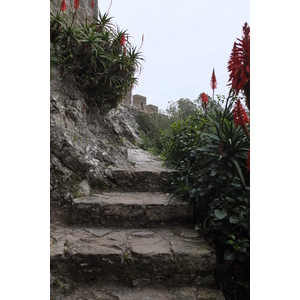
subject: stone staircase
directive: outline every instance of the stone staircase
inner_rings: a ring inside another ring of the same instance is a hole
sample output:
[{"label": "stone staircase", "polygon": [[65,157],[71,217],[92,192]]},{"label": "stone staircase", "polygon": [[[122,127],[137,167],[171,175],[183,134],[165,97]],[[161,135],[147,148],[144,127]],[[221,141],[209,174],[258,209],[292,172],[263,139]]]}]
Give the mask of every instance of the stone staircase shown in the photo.
[{"label": "stone staircase", "polygon": [[51,299],[83,299],[146,300],[179,299],[183,300],[202,299],[225,299],[221,292],[217,289],[213,275],[216,264],[216,256],[213,249],[193,230],[191,222],[193,211],[186,203],[174,198],[169,204],[170,196],[162,191],[167,184],[167,172],[175,172],[162,167],[161,162],[140,149],[128,149],[128,160],[132,162],[132,168],[124,170],[111,168],[106,170],[107,176],[114,179],[116,190],[74,199],[71,212],[69,225],[51,223]]}]

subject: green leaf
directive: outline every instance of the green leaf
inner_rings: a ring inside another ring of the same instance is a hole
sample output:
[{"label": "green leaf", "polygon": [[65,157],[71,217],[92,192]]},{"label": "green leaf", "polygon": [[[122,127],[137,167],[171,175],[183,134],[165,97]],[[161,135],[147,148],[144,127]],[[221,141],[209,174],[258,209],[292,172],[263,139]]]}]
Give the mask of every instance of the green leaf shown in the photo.
[{"label": "green leaf", "polygon": [[217,219],[224,219],[227,215],[227,213],[223,211],[217,210],[216,211],[215,209],[214,214]]},{"label": "green leaf", "polygon": [[229,220],[230,223],[233,224],[238,224],[240,220],[236,217],[235,216],[231,216]]},{"label": "green leaf", "polygon": [[235,165],[240,177],[240,179],[241,179],[244,186],[245,187],[246,187],[245,180],[243,174],[243,173],[238,162],[234,157],[230,157],[230,159],[234,164]]},{"label": "green leaf", "polygon": [[233,247],[235,250],[239,250],[241,247],[238,245],[233,245]]},{"label": "green leaf", "polygon": [[205,135],[208,136],[214,140],[216,141],[220,141],[220,139],[217,135],[208,133]]},{"label": "green leaf", "polygon": [[235,240],[235,235],[231,234],[228,234],[229,237],[233,240]]},{"label": "green leaf", "polygon": [[233,246],[233,245],[237,245],[235,241],[231,240],[229,240],[225,242],[225,244],[229,244]]}]

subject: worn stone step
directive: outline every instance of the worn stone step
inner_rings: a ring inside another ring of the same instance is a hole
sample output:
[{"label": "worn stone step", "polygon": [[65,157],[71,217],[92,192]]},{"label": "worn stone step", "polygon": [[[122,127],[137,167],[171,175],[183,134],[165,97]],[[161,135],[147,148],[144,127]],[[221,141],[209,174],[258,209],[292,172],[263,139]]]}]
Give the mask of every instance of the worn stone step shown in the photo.
[{"label": "worn stone step", "polygon": [[168,180],[171,175],[178,172],[163,165],[163,162],[161,158],[153,156],[149,153],[141,149],[127,149],[127,160],[131,163],[131,167],[127,167],[126,169],[118,168],[111,166],[107,168],[104,172],[107,178],[110,182],[114,183],[116,189],[127,191],[138,191],[142,192],[149,191],[160,191],[167,192],[171,187],[170,181]]},{"label": "worn stone step", "polygon": [[101,283],[121,283],[128,286],[150,286],[156,284],[163,284],[167,286],[177,286],[192,285],[209,287],[215,285],[213,274],[216,264],[216,256],[214,250],[194,230],[176,227],[161,229],[120,229],[89,227],[67,227],[51,224],[51,272],[53,277],[64,282],[87,282],[91,281]]},{"label": "worn stone step", "polygon": [[129,168],[125,169],[117,168],[111,168],[105,169],[104,173],[110,181],[114,183],[116,189],[127,191],[138,191],[143,192],[147,191],[151,192],[160,191],[166,192],[170,190],[171,186],[169,179],[170,174],[174,173],[177,171],[172,172],[162,169],[151,169],[148,167],[136,167],[134,168]]},{"label": "worn stone step", "polygon": [[[56,300],[60,299],[71,300],[80,300],[87,299],[85,300],[95,299],[118,300],[200,300],[225,300],[225,298],[222,294],[221,291],[213,288],[193,287],[178,287],[180,288],[165,287],[161,286],[148,288],[143,287],[131,288],[119,286],[104,286],[100,284],[91,286],[87,285],[78,286],[73,289],[63,284],[60,287],[58,282],[57,284],[57,288],[51,288],[51,296],[50,300]],[[69,292],[65,291],[69,288]]]},{"label": "worn stone step", "polygon": [[71,218],[71,222],[75,224],[88,224],[108,226],[133,227],[139,227],[160,226],[169,223],[188,223],[192,221],[193,213],[193,209],[187,203],[175,198],[170,201],[170,195],[157,192],[104,192],[100,194],[74,199],[72,203]]}]

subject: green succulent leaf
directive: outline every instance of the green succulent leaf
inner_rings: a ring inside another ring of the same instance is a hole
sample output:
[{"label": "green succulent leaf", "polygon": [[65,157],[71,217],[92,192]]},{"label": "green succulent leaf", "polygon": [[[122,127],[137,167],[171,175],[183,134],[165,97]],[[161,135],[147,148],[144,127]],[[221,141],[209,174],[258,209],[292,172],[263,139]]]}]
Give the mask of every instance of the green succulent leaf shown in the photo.
[{"label": "green succulent leaf", "polygon": [[217,210],[215,210],[214,213],[216,218],[219,219],[224,219],[227,215],[227,213],[223,211]]}]

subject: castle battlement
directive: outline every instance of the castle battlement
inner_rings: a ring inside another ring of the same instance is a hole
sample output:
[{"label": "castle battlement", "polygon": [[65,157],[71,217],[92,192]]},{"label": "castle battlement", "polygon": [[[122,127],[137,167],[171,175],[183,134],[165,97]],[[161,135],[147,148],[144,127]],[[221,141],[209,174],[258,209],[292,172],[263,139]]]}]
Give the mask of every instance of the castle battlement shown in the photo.
[{"label": "castle battlement", "polygon": [[126,105],[132,105],[137,108],[141,111],[147,113],[158,113],[158,107],[154,105],[150,104],[147,105],[147,98],[144,96],[138,94],[132,95],[132,90],[130,90],[122,100],[122,103]]}]

